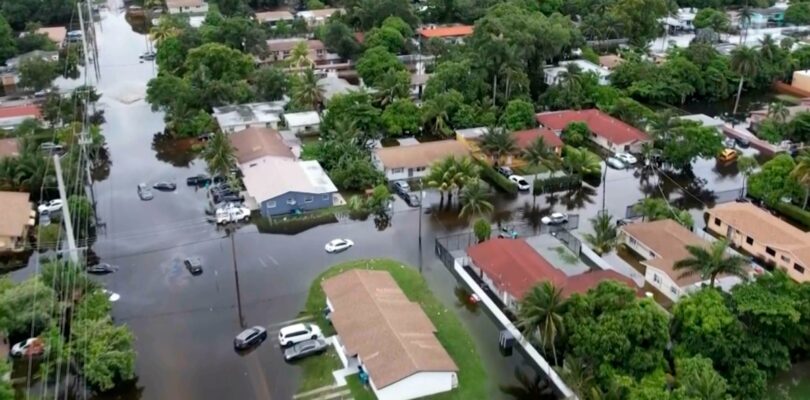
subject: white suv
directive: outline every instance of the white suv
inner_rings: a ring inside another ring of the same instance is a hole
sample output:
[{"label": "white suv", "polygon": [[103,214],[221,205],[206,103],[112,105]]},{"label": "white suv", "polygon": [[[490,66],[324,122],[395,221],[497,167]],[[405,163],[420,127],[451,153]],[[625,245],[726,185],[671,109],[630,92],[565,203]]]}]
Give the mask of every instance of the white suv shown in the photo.
[{"label": "white suv", "polygon": [[282,347],[286,347],[306,340],[322,338],[322,333],[320,329],[317,325],[299,323],[282,328],[279,333],[279,342]]}]

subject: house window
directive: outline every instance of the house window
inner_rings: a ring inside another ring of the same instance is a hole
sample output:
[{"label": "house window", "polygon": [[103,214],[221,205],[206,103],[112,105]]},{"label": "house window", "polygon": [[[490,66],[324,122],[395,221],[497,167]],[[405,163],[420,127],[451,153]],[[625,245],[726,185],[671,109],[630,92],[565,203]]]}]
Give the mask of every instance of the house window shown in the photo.
[{"label": "house window", "polygon": [[752,237],[746,237],[746,243],[749,245],[753,245],[754,243],[754,241]]},{"label": "house window", "polygon": [[775,256],[776,254],[775,250],[769,247],[766,247],[766,253],[771,256]]},{"label": "house window", "polygon": [[674,295],[678,295],[678,290],[674,287],[670,287],[670,292]]},{"label": "house window", "polygon": [[661,284],[662,282],[662,280],[660,276],[656,274],[654,274],[653,277],[653,281],[656,283]]},{"label": "house window", "polygon": [[296,198],[291,198],[287,199],[286,203],[289,205],[295,205],[297,203],[295,199]]},{"label": "house window", "polygon": [[635,238],[631,237],[630,236],[628,240],[629,242],[629,243],[633,245],[637,244],[637,240]]},{"label": "house window", "polygon": [[404,168],[393,168],[392,170],[391,168],[391,173],[395,173],[396,174],[404,172]]},{"label": "house window", "polygon": [[793,269],[797,271],[798,272],[803,274],[805,272],[805,268],[802,266],[798,264],[794,264]]},{"label": "house window", "polygon": [[314,201],[314,197],[312,196],[305,196],[304,199],[304,203],[312,203]]},{"label": "house window", "polygon": [[322,196],[322,200],[327,201],[330,199],[331,195],[329,194],[325,194]]},{"label": "house window", "polygon": [[714,224],[718,226],[720,226],[722,223],[720,219],[719,218],[715,218],[714,220]]},{"label": "house window", "polygon": [[790,263],[790,258],[784,255],[781,255],[780,257],[783,262]]},{"label": "house window", "polygon": [[417,172],[421,172],[426,170],[426,167],[422,166],[423,167],[417,167],[416,170]]},{"label": "house window", "polygon": [[267,201],[266,203],[266,207],[269,208],[275,208],[276,206],[276,201]]}]

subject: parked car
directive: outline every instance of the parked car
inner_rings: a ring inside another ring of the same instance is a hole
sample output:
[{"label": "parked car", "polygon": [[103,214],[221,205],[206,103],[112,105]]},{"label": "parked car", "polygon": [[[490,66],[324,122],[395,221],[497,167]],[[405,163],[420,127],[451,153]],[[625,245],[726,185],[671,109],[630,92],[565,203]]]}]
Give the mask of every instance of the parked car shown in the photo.
[{"label": "parked car", "polygon": [[267,332],[265,328],[260,326],[254,326],[239,333],[234,339],[234,348],[238,350],[244,350],[262,343],[267,337]]},{"label": "parked car", "polygon": [[240,203],[245,199],[241,195],[232,193],[225,193],[221,194],[213,194],[212,199],[214,203],[230,202],[235,203]]},{"label": "parked car", "polygon": [[410,206],[414,207],[418,207],[419,206],[421,201],[418,195],[415,194],[410,192],[403,192],[397,191],[397,194]]},{"label": "parked car", "polygon": [[316,339],[312,340],[306,340],[284,350],[284,355],[285,361],[290,361],[306,357],[311,355],[324,353],[328,349],[329,345],[325,339]]},{"label": "parked car", "polygon": [[325,249],[327,253],[333,253],[340,252],[346,250],[354,245],[353,241],[346,239],[334,239],[325,245]]},{"label": "parked car", "polygon": [[189,272],[194,275],[201,274],[203,271],[203,267],[200,258],[196,257],[191,257],[184,259],[183,263]]},{"label": "parked car", "polygon": [[249,208],[244,207],[229,207],[217,209],[215,216],[216,222],[218,224],[223,224],[232,222],[236,222],[245,221],[249,218],[251,213]]},{"label": "parked car", "polygon": [[622,152],[620,153],[616,153],[613,157],[619,160],[626,165],[632,165],[637,163],[637,158],[631,154],[626,152]]},{"label": "parked car", "polygon": [[552,213],[551,215],[542,217],[541,222],[546,225],[560,225],[568,222],[568,215],[564,213]]},{"label": "parked car", "polygon": [[721,162],[732,162],[736,160],[738,156],[738,154],[736,150],[729,148],[725,148],[718,156],[718,160]]},{"label": "parked car", "polygon": [[44,343],[41,339],[34,337],[21,342],[17,343],[13,345],[10,351],[11,356],[16,357],[20,357],[25,356],[29,357],[44,354]]},{"label": "parked car", "polygon": [[736,142],[734,138],[729,138],[731,137],[724,139],[723,142],[724,147],[729,148],[734,148],[736,144]]},{"label": "parked car", "polygon": [[46,213],[49,215],[54,212],[61,211],[63,204],[62,199],[55,199],[39,205],[37,209],[40,214]]},{"label": "parked car", "polygon": [[317,325],[306,323],[299,323],[284,327],[279,332],[279,342],[282,347],[286,347],[308,340],[314,340],[323,337],[320,329]]},{"label": "parked car", "polygon": [[737,137],[739,138],[735,138],[735,144],[741,148],[748,148],[750,145],[750,140],[749,140],[745,138],[741,138]]},{"label": "parked car", "polygon": [[138,194],[141,200],[146,201],[151,200],[154,198],[153,194],[146,184],[144,183],[140,183],[137,188]]},{"label": "parked car", "polygon": [[611,167],[615,169],[623,169],[626,167],[624,163],[620,160],[614,157],[608,157],[606,160],[606,164]]},{"label": "parked car", "polygon": [[153,188],[157,190],[164,191],[172,191],[176,190],[176,184],[171,182],[163,181],[161,181],[154,184],[153,183]]},{"label": "parked car", "polygon": [[64,149],[62,145],[56,144],[52,142],[45,142],[40,144],[40,150],[45,153],[50,154],[58,154],[62,153]]},{"label": "parked car", "polygon": [[512,169],[506,166],[500,166],[496,168],[496,171],[505,177],[509,177],[513,175],[514,175],[514,173]]},{"label": "parked car", "polygon": [[88,273],[101,274],[111,273],[117,271],[119,267],[106,263],[98,264],[87,266],[86,270]]},{"label": "parked car", "polygon": [[498,234],[498,238],[516,239],[518,237],[518,233],[513,228],[503,227],[499,230]]},{"label": "parked car", "polygon": [[400,193],[406,193],[410,192],[410,187],[407,181],[401,180],[393,182],[393,188],[395,192]]},{"label": "parked car", "polygon": [[140,59],[147,61],[151,61],[155,59],[156,57],[156,53],[154,52],[149,51],[139,56]]},{"label": "parked car", "polygon": [[512,175],[507,178],[518,186],[518,190],[523,191],[527,191],[531,189],[531,187],[529,183],[523,177],[516,175]]},{"label": "parked car", "polygon": [[102,289],[102,293],[106,294],[108,296],[108,300],[111,302],[115,302],[119,300],[121,296],[118,294],[114,292],[110,291],[106,289]]},{"label": "parked car", "polygon": [[188,186],[204,186],[209,184],[213,181],[212,180],[210,176],[203,174],[199,174],[201,175],[191,176],[193,177],[188,177],[186,181]]}]

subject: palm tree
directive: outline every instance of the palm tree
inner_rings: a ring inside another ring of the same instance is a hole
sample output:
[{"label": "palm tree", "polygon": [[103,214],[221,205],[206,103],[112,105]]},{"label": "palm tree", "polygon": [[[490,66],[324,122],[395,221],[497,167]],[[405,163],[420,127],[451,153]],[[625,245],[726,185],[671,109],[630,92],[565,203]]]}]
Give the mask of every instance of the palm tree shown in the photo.
[{"label": "palm tree", "polygon": [[308,68],[300,75],[294,77],[292,94],[293,102],[298,106],[312,110],[317,110],[323,100],[324,90],[312,68]]},{"label": "palm tree", "polygon": [[[376,91],[376,97],[382,108],[389,104],[400,98],[407,98],[409,95],[409,89],[407,81],[401,81],[399,72],[391,72],[384,74],[375,87]],[[406,71],[403,75],[407,78],[409,76]]]},{"label": "palm tree", "polygon": [[751,19],[753,16],[753,10],[746,3],[739,13],[739,19],[742,26],[743,24],[744,32],[740,37],[740,44],[741,46],[746,36],[747,38],[747,33],[750,26]]},{"label": "palm tree", "polygon": [[676,262],[673,267],[675,271],[683,270],[679,278],[695,275],[700,275],[702,279],[709,278],[710,280],[709,286],[713,288],[717,276],[721,274],[727,274],[737,276],[744,280],[748,279],[747,259],[737,255],[728,255],[727,250],[730,243],[726,240],[718,240],[707,247],[690,245],[686,247],[691,256],[690,257]]},{"label": "palm tree", "polygon": [[469,181],[463,188],[460,193],[461,202],[463,206],[460,211],[459,216],[463,218],[470,215],[484,215],[493,211],[494,207],[492,203],[488,201],[489,194],[487,188],[483,185],[479,179],[476,178]]},{"label": "palm tree", "polygon": [[[532,166],[543,166],[548,169],[553,173],[560,165],[560,160],[556,153],[550,148],[546,144],[543,137],[539,137],[524,150],[523,159]],[[533,207],[536,203],[536,196],[534,191],[532,191],[533,199]]]},{"label": "palm tree", "polygon": [[499,165],[503,157],[513,154],[517,151],[517,147],[515,139],[506,129],[495,127],[490,127],[484,135],[482,136],[480,144],[481,149],[491,157],[495,165]]},{"label": "palm tree", "polygon": [[598,175],[601,171],[601,167],[600,160],[598,156],[584,149],[579,149],[571,147],[567,147],[563,163],[564,168],[570,173],[575,173],[582,176],[591,175]]},{"label": "palm tree", "polygon": [[773,61],[777,54],[780,50],[779,45],[776,43],[771,34],[766,34],[763,38],[759,40],[760,54],[763,58],[769,62]]},{"label": "palm tree", "polygon": [[436,163],[432,166],[427,178],[427,185],[438,189],[441,194],[441,204],[444,200],[444,194],[447,193],[448,205],[452,203],[453,192],[463,190],[467,183],[474,179],[478,176],[478,166],[468,157],[457,159],[453,157],[448,157]]},{"label": "palm tree", "polygon": [[565,330],[561,313],[564,303],[561,290],[549,281],[545,281],[533,287],[520,302],[517,315],[518,320],[517,325],[526,336],[537,338],[545,353],[550,347],[554,360],[554,365],[558,364],[555,343],[559,335],[564,335]]},{"label": "palm tree", "polygon": [[295,45],[286,61],[291,68],[298,70],[305,68],[310,68],[315,64],[310,58],[309,48],[308,47],[307,42],[302,40]]},{"label": "palm tree", "polygon": [[152,27],[149,33],[150,39],[154,41],[156,46],[158,46],[165,40],[169,38],[176,37],[181,31],[163,19],[166,17],[161,17],[161,22],[157,25]]},{"label": "palm tree", "polygon": [[[747,181],[748,178],[751,174],[758,166],[758,162],[754,157],[750,156],[741,156],[737,161],[737,167],[739,171],[743,176],[743,183],[741,191],[740,198],[744,198],[745,197]],[[810,172],[810,169],[807,170]]]},{"label": "palm tree", "polygon": [[779,101],[768,104],[767,117],[771,118],[778,123],[781,124],[785,123],[790,114],[789,110],[784,103]]},{"label": "palm tree", "polygon": [[805,196],[803,204],[803,209],[807,208],[808,198],[810,194],[810,153],[806,149],[797,157],[795,166],[789,175],[805,188]]},{"label": "palm tree", "polygon": [[660,219],[662,215],[668,214],[666,201],[659,198],[645,198],[634,205],[633,210],[638,214],[642,216],[642,221],[652,221]]},{"label": "palm tree", "polygon": [[440,201],[440,205],[444,203],[444,195],[452,190],[454,184],[451,179],[451,169],[454,168],[455,159],[452,157],[448,157],[437,162],[432,165],[428,174],[425,180],[428,186],[436,188],[440,193],[441,198]]},{"label": "palm tree", "polygon": [[747,77],[753,77],[759,71],[759,54],[752,48],[745,46],[740,46],[731,51],[731,67],[734,72],[740,76],[740,79],[733,113],[736,114],[738,107],[744,80]]},{"label": "palm tree", "polygon": [[599,212],[596,217],[589,219],[594,233],[586,233],[584,236],[585,240],[592,246],[597,253],[601,255],[610,251],[618,244],[618,232],[610,214],[606,212]]},{"label": "palm tree", "polygon": [[451,105],[444,101],[442,96],[437,97],[437,98],[426,101],[422,107],[422,121],[424,125],[430,123],[431,132],[449,137],[453,132],[449,125],[449,110]]},{"label": "palm tree", "polygon": [[236,162],[236,158],[234,149],[225,133],[217,132],[209,140],[203,152],[203,157],[207,163],[209,172],[213,175],[216,174],[223,176],[229,176],[232,167]]},{"label": "palm tree", "polygon": [[591,388],[594,387],[594,379],[593,374],[589,366],[580,359],[571,355],[567,355],[564,360],[562,367],[555,367],[556,371],[562,379],[579,398],[584,400],[590,398],[586,395],[591,392]]}]

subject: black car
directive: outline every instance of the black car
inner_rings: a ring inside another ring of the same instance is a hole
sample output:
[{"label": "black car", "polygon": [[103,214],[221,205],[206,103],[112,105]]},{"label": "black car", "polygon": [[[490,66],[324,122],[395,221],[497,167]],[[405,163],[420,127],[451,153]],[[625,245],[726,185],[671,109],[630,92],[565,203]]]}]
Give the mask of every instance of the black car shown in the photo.
[{"label": "black car", "polygon": [[508,177],[515,174],[511,168],[505,166],[501,166],[496,168],[496,171],[505,177],[509,178]]},{"label": "black car", "polygon": [[308,356],[310,355],[324,353],[328,348],[329,344],[324,339],[320,338],[318,339],[306,340],[298,343],[291,347],[284,350],[284,357],[286,361],[290,361]]},{"label": "black car", "polygon": [[397,191],[397,193],[409,206],[414,207],[418,207],[420,204],[420,200],[419,196],[413,193],[409,192],[403,192]]},{"label": "black car", "polygon": [[212,193],[212,199],[214,203],[231,202],[239,203],[245,199],[240,195],[235,193],[229,192],[224,193]]},{"label": "black car", "polygon": [[118,267],[111,265],[107,263],[102,263],[94,265],[86,267],[86,272],[91,273],[98,274],[102,274],[111,273],[117,271]]},{"label": "black car", "polygon": [[244,350],[262,343],[267,337],[267,332],[265,328],[260,326],[254,326],[239,333],[234,339],[234,348],[238,350]]},{"label": "black car", "polygon": [[157,190],[164,191],[172,191],[176,190],[176,184],[175,184],[171,182],[162,181],[154,184],[153,183],[153,188]]},{"label": "black car", "polygon": [[156,57],[156,53],[152,52],[147,52],[139,56],[140,59],[148,61],[154,60]]},{"label": "black car", "polygon": [[212,181],[211,177],[208,177],[210,176],[203,174],[202,174],[190,177],[186,180],[188,186],[204,186],[211,183]]},{"label": "black car", "polygon": [[185,267],[189,270],[189,272],[195,275],[203,273],[203,269],[201,261],[198,257],[185,258],[184,263]]}]

